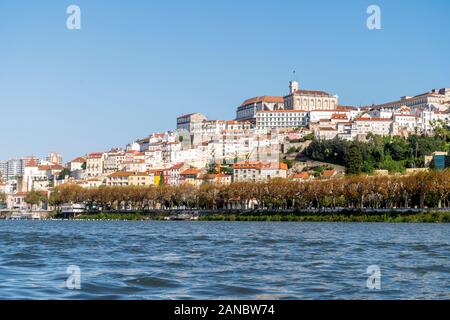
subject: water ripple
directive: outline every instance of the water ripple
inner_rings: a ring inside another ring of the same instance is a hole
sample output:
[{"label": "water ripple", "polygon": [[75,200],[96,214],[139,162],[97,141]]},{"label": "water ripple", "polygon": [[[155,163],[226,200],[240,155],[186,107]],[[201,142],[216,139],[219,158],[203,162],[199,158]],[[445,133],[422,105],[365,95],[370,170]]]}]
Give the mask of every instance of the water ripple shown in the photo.
[{"label": "water ripple", "polygon": [[[450,299],[450,229],[449,225],[429,224],[278,223],[201,222],[195,223],[173,222],[110,222],[40,221],[0,221],[0,298],[5,299]],[[371,291],[366,288],[367,268],[371,265],[378,265],[382,272],[382,290]],[[69,276],[66,268],[76,264],[81,270],[81,290],[69,290],[65,282]]]}]

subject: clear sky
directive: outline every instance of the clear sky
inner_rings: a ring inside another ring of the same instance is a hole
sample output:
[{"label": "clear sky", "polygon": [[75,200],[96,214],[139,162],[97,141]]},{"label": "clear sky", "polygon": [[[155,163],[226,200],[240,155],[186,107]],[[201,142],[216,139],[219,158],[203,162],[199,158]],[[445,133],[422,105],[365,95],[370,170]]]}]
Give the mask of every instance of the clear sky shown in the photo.
[{"label": "clear sky", "polygon": [[[247,98],[259,95],[285,95],[295,68],[301,88],[323,90],[339,95],[342,105],[364,105],[392,100],[404,95],[415,95],[436,87],[450,87],[450,53],[450,1],[364,0],[345,1],[325,0],[304,1],[222,0],[145,1],[83,0],[64,1],[0,0],[0,159],[29,155],[42,156],[51,151],[61,151],[65,160],[90,152],[106,150],[114,146],[120,146],[151,133],[175,128],[175,118],[180,114],[200,111],[213,119],[234,119],[236,106]],[[381,7],[382,30],[367,30],[367,6],[377,4]],[[81,30],[66,29],[67,8],[71,3],[81,7]]]}]

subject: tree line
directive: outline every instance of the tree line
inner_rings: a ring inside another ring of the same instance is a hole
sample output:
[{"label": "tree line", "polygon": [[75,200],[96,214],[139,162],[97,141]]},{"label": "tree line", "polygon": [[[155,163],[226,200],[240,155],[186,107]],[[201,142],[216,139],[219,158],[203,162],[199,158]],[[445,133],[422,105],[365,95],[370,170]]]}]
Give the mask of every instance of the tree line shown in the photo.
[{"label": "tree line", "polygon": [[427,208],[449,207],[450,203],[450,170],[440,171],[432,170],[411,175],[377,176],[357,175],[328,180],[318,180],[302,182],[297,182],[285,179],[275,179],[265,182],[241,182],[223,185],[205,183],[199,186],[185,185],[174,186],[168,185],[145,187],[130,186],[124,187],[111,187],[103,186],[98,188],[86,189],[74,184],[67,184],[56,187],[51,194],[49,200],[50,204],[57,207],[69,203],[78,203],[85,204],[88,209],[99,211],[118,211],[131,210],[135,211],[156,210],[187,209],[225,210],[230,209],[290,210],[333,208],[352,208],[356,209],[371,208],[379,209],[410,208]]},{"label": "tree line", "polygon": [[332,140],[313,140],[304,153],[308,157],[315,160],[332,163],[345,166],[349,174],[370,173],[377,169],[383,169],[392,172],[404,172],[406,168],[416,168],[424,166],[424,157],[435,151],[450,151],[450,134],[443,132],[432,136],[420,135],[411,135],[407,138],[396,136],[391,137],[387,136],[383,137],[378,135],[369,134],[366,141],[349,141],[336,138]]}]

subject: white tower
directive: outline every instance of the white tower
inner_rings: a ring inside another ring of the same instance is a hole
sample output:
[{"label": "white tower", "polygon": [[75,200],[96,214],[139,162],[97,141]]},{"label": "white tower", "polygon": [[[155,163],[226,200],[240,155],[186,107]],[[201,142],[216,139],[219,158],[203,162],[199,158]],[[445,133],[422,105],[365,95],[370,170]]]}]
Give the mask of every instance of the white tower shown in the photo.
[{"label": "white tower", "polygon": [[289,85],[290,91],[291,94],[295,93],[298,89],[299,91],[299,83],[297,81],[293,80],[294,81],[290,81]]}]

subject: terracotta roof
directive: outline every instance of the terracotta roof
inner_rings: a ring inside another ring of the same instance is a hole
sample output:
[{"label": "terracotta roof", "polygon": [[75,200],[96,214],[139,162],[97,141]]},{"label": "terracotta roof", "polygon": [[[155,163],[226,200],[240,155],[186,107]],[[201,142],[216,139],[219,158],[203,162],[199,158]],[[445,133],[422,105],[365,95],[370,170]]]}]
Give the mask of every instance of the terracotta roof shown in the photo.
[{"label": "terracotta roof", "polygon": [[331,119],[347,120],[348,120],[348,118],[346,114],[340,114],[334,113],[331,117]]},{"label": "terracotta roof", "polygon": [[90,153],[88,156],[88,158],[100,158],[104,155],[103,154],[102,152],[97,152],[93,153]]},{"label": "terracotta roof", "polygon": [[86,159],[83,157],[79,157],[71,161],[73,163],[82,163],[86,162]]},{"label": "terracotta roof", "polygon": [[35,159],[31,159],[31,161],[30,159],[26,165],[26,167],[38,167],[38,165]]},{"label": "terracotta roof", "polygon": [[184,163],[179,163],[174,165],[169,169],[174,170],[181,169],[184,165]]},{"label": "terracotta roof", "polygon": [[335,175],[336,171],[334,170],[325,170],[324,172],[323,170],[322,176],[325,177],[331,177]]},{"label": "terracotta roof", "polygon": [[184,171],[179,174],[181,175],[196,175],[202,172],[202,170],[193,168],[189,168],[191,169],[184,170]]},{"label": "terracotta roof", "polygon": [[53,170],[63,170],[64,168],[60,165],[40,165],[42,166],[38,166],[38,170],[42,171]]},{"label": "terracotta roof", "polygon": [[283,97],[279,96],[260,96],[245,100],[241,105],[241,107],[261,102],[276,103],[284,103],[284,101]]},{"label": "terracotta roof", "polygon": [[299,172],[301,173],[297,173],[292,176],[293,179],[308,179],[309,177],[309,173],[307,172]]},{"label": "terracotta roof", "polygon": [[287,170],[288,168],[287,164],[283,163],[276,164],[272,163],[252,162],[241,162],[239,163],[233,164],[233,169],[270,169],[277,168],[283,170]]}]

